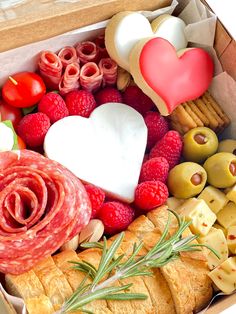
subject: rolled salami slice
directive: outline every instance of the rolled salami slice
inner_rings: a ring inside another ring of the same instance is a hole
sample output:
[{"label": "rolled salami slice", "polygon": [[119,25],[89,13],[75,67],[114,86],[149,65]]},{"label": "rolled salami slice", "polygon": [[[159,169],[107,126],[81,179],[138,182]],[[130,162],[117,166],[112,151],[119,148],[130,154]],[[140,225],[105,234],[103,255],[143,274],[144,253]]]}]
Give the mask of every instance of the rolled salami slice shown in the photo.
[{"label": "rolled salami slice", "polygon": [[60,59],[62,63],[63,67],[65,67],[70,64],[73,63],[78,63],[79,61],[77,55],[76,49],[75,48],[70,46],[66,46],[59,51],[58,56]]},{"label": "rolled salami slice", "polygon": [[98,61],[98,57],[99,51],[97,48],[96,44],[90,41],[87,41],[79,43],[76,46],[77,55],[82,65],[88,62],[96,62]]},{"label": "rolled salami slice", "polygon": [[60,59],[55,53],[48,51],[42,51],[40,57],[38,64],[40,74],[44,81],[47,88],[51,90],[56,89],[58,89],[59,83],[61,79],[62,73],[62,64]]},{"label": "rolled salami slice", "polygon": [[34,266],[39,260],[53,253],[82,229],[88,223],[91,212],[91,206],[86,192],[81,182],[68,170],[56,162],[48,159],[37,153],[26,150],[19,151],[0,152],[0,272],[15,274],[19,274],[28,270]]},{"label": "rolled salami slice", "polygon": [[72,64],[68,64],[65,69],[64,75],[63,75],[59,84],[59,91],[61,95],[64,95],[71,91],[79,88],[79,81],[80,71],[80,67],[78,63],[70,63]]},{"label": "rolled salami slice", "polygon": [[96,63],[92,62],[88,62],[81,67],[80,76],[80,84],[82,88],[91,92],[93,92],[97,91],[100,87],[102,83],[103,76],[99,68]]},{"label": "rolled salami slice", "polygon": [[99,63],[99,68],[101,72],[103,75],[103,87],[106,86],[108,86],[115,85],[117,80],[117,75],[118,67],[115,61],[114,61],[110,58],[102,58]]},{"label": "rolled salami slice", "polygon": [[109,57],[108,53],[105,46],[105,35],[103,34],[99,36],[94,40],[94,41],[96,45],[99,52],[99,60],[103,58],[105,58]]}]

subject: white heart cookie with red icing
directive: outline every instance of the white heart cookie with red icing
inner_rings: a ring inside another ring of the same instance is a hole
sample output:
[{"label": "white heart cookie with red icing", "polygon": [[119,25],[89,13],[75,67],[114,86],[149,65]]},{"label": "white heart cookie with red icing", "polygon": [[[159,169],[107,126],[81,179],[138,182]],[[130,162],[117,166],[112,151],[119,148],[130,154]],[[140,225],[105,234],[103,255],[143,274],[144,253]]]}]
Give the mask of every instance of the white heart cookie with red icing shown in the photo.
[{"label": "white heart cookie with red icing", "polygon": [[152,28],[147,18],[142,13],[125,11],[117,14],[112,17],[107,26],[105,32],[105,45],[108,52],[111,58],[120,66],[128,71],[129,71],[130,67],[129,62],[129,55],[131,50],[138,41],[147,37],[153,36]]},{"label": "white heart cookie with red icing", "polygon": [[166,39],[159,38],[151,38],[140,40],[132,50],[130,56],[130,70],[135,82],[154,102],[162,115],[168,115],[181,103],[198,98],[206,91],[210,84],[213,76],[213,62],[210,56],[205,50],[198,48],[184,49],[177,54],[175,48]]},{"label": "white heart cookie with red icing", "polygon": [[134,201],[134,194],[138,181],[141,167],[146,146],[147,136],[147,128],[143,118],[137,111],[126,105],[118,103],[107,103],[95,109],[92,113],[89,119],[78,116],[70,116],[60,120],[51,126],[45,138],[44,149],[47,157],[57,161],[69,169],[78,177],[85,182],[91,183],[101,188],[109,194],[123,201],[130,202]]},{"label": "white heart cookie with red icing", "polygon": [[188,43],[187,39],[185,35],[185,29],[186,25],[184,21],[181,19],[177,17],[167,14],[163,14],[152,21],[151,26],[155,37],[160,37],[165,39],[169,41],[175,48],[178,52],[178,50],[186,48]]}]

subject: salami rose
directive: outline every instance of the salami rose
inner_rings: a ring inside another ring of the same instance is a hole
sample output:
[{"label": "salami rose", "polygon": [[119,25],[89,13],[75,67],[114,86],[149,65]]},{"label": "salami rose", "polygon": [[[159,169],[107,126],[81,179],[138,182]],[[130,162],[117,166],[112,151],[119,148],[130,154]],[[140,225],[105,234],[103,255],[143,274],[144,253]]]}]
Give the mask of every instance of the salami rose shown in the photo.
[{"label": "salami rose", "polygon": [[80,84],[82,88],[91,92],[93,92],[97,91],[100,87],[102,83],[103,76],[101,72],[96,63],[90,62],[88,62],[82,66],[80,73]]},{"label": "salami rose", "polygon": [[86,41],[84,42],[78,43],[76,47],[77,55],[82,65],[88,62],[97,62],[98,58],[99,51],[97,48],[96,44],[90,41]]},{"label": "salami rose", "polygon": [[103,86],[108,86],[115,85],[117,80],[117,73],[118,67],[115,61],[114,61],[110,58],[104,58],[100,60],[99,64],[99,68],[101,72],[103,75]]},{"label": "salami rose", "polygon": [[58,89],[59,83],[61,79],[62,73],[62,64],[60,59],[55,53],[48,51],[42,51],[40,57],[38,64],[41,77],[42,77],[47,88],[51,90],[56,89]]},{"label": "salami rose", "polygon": [[61,95],[64,95],[71,91],[79,88],[79,81],[80,71],[80,67],[78,63],[72,63],[68,65],[67,65],[63,76],[59,84],[59,91]]},{"label": "salami rose", "polygon": [[108,53],[105,46],[105,35],[101,35],[97,37],[94,42],[95,42],[96,45],[99,52],[99,60],[103,58],[105,58],[109,57]]},{"label": "salami rose", "polygon": [[65,67],[70,64],[73,63],[78,63],[79,61],[77,55],[76,50],[75,48],[70,46],[66,46],[59,51],[58,56],[60,59],[62,63],[63,67]]},{"label": "salami rose", "polygon": [[88,223],[90,217],[91,211],[90,203],[84,188],[80,181],[68,170],[56,162],[48,159],[37,153],[27,150],[0,152],[0,272],[6,273],[19,274],[25,272],[31,268],[42,258],[53,253],[76,234]]}]

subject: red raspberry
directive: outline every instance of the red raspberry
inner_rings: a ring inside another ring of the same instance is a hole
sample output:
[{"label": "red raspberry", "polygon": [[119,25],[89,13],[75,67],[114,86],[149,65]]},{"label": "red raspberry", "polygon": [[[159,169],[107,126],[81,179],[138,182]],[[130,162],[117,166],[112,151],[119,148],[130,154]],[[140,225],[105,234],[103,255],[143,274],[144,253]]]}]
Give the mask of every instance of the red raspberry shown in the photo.
[{"label": "red raspberry", "polygon": [[34,114],[29,114],[23,117],[19,124],[17,128],[17,132],[26,144],[27,145],[33,148],[42,145],[46,134],[50,126],[50,120],[46,114],[42,113],[32,113]]},{"label": "red raspberry", "polygon": [[136,189],[135,194],[135,205],[139,207],[141,209],[148,211],[156,207],[163,205],[166,201],[168,197],[168,189],[166,185],[160,181],[147,181],[139,184]]},{"label": "red raspberry", "polygon": [[99,91],[95,94],[95,99],[97,103],[97,105],[100,105],[111,102],[122,103],[122,96],[120,92],[116,89],[112,87],[107,87]]},{"label": "red raspberry", "polygon": [[158,141],[152,149],[149,155],[150,158],[159,157],[164,157],[168,160],[169,165],[170,170],[172,168],[179,163],[181,156],[181,155],[183,144],[181,136],[177,131],[168,131],[160,141]]},{"label": "red raspberry", "polygon": [[103,204],[99,212],[99,218],[103,223],[105,227],[105,233],[111,235],[122,231],[126,229],[133,220],[135,214],[134,210],[130,206],[117,201],[111,201],[113,202],[108,202]]},{"label": "red raspberry", "polygon": [[92,209],[91,219],[96,218],[100,209],[104,202],[105,198],[105,194],[103,190],[102,189],[91,184],[86,184],[85,187],[91,203]]},{"label": "red raspberry", "polygon": [[154,104],[150,98],[142,92],[142,91],[139,87],[135,86],[128,86],[124,92],[123,97],[123,102],[128,105],[132,107],[136,110],[143,115],[148,111],[154,106]]},{"label": "red raspberry", "polygon": [[149,159],[149,155],[147,154],[145,154],[143,160],[142,164],[143,162],[143,164]]},{"label": "red raspberry", "polygon": [[166,182],[168,176],[169,166],[168,161],[163,157],[158,157],[150,159],[143,164],[141,170],[139,182],[149,181],[160,181],[164,183]]},{"label": "red raspberry", "polygon": [[65,100],[70,115],[77,115],[88,118],[96,106],[96,102],[93,96],[89,91],[83,90],[75,90],[70,92],[66,95]]},{"label": "red raspberry", "polygon": [[69,112],[63,99],[60,95],[54,92],[50,92],[43,96],[38,105],[38,111],[44,113],[49,117],[50,121],[52,124],[57,121],[69,115]]},{"label": "red raspberry", "polygon": [[169,131],[168,123],[164,117],[162,116],[157,112],[154,112],[150,111],[148,112],[147,112],[144,119],[148,130],[147,149],[150,150],[156,143],[158,141]]}]

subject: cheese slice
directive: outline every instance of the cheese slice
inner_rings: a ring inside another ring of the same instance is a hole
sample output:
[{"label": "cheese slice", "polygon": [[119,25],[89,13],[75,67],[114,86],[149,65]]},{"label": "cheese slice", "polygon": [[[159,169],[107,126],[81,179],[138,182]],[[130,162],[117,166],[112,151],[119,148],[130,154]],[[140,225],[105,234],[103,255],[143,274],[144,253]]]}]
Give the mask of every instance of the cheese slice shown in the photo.
[{"label": "cheese slice", "polygon": [[207,186],[200,194],[198,197],[199,199],[203,199],[207,204],[212,211],[217,214],[228,202],[229,201],[223,192],[216,188],[211,186]]},{"label": "cheese slice", "polygon": [[204,200],[200,199],[192,198],[190,199],[189,199],[181,205],[178,209],[179,214],[183,217],[188,221],[192,221],[192,224],[190,226],[190,230],[195,234],[199,234],[203,236],[205,236],[210,230],[212,226],[216,220],[216,216],[215,213],[213,213]]},{"label": "cheese slice", "polygon": [[223,292],[227,294],[229,294],[233,292],[236,288],[236,257],[230,257],[222,263],[209,273],[209,276],[218,288]]},{"label": "cheese slice", "polygon": [[213,253],[209,250],[205,248],[207,259],[209,269],[213,269],[224,261],[228,258],[228,248],[225,236],[222,230],[212,227],[206,236],[199,237],[198,241],[203,244],[209,245],[211,247],[216,250],[219,255],[220,255],[220,259]]},{"label": "cheese slice", "polygon": [[180,199],[173,197],[169,197],[167,200],[166,205],[167,203],[168,208],[174,211],[178,212],[178,207],[184,203],[185,201],[185,199]]},{"label": "cheese slice", "polygon": [[236,205],[236,185],[233,186],[233,187],[228,190],[227,191],[226,196],[228,199],[229,200],[235,203]]},{"label": "cheese slice", "polygon": [[225,236],[226,238],[227,236],[227,231],[224,227],[219,224],[215,223],[213,226],[214,228],[222,230]]},{"label": "cheese slice", "polygon": [[222,225],[224,228],[229,229],[227,228],[233,225],[236,225],[236,204],[232,202],[229,202],[224,208],[217,213],[217,219],[220,225]]},{"label": "cheese slice", "polygon": [[230,226],[227,230],[227,241],[228,247],[231,253],[236,254],[236,226]]}]

